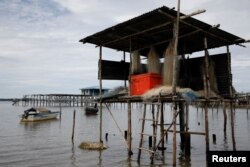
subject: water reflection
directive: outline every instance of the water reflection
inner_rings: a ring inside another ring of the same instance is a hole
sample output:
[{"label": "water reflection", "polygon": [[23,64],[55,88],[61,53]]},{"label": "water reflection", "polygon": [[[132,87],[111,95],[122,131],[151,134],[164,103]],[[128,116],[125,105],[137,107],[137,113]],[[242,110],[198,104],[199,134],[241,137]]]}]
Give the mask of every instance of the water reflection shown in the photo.
[{"label": "water reflection", "polygon": [[[167,150],[163,156],[160,151],[156,155],[155,164],[165,164],[163,165],[150,165],[150,161],[149,157],[145,152],[142,156],[141,165],[137,164],[137,153],[136,149],[139,142],[138,134],[141,130],[141,122],[138,121],[142,114],[141,110],[137,108],[132,111],[133,137],[132,143],[134,154],[131,159],[127,159],[127,151],[123,144],[123,139],[118,134],[120,134],[108,112],[103,111],[103,137],[105,137],[105,133],[108,132],[108,140],[103,142],[109,145],[109,149],[105,151],[92,151],[78,149],[79,141],[86,140],[93,141],[99,138],[99,116],[85,116],[83,108],[76,108],[76,130],[74,143],[71,143],[72,127],[72,120],[73,108],[62,108],[62,119],[39,122],[19,123],[18,115],[25,109],[16,107],[8,106],[5,108],[1,105],[2,118],[0,116],[0,128],[1,134],[0,147],[0,166],[17,166],[21,167],[32,166],[58,166],[63,167],[88,166],[126,166],[130,167],[135,166],[171,166],[172,160],[172,137],[169,133],[169,140],[166,144]],[[211,139],[213,134],[217,134],[217,140],[215,145],[210,139],[210,150],[232,150],[233,146],[231,131],[231,122],[230,111],[226,109],[227,119],[224,121],[223,108],[216,110],[209,110],[210,132]],[[205,155],[204,138],[199,136],[192,135],[190,156],[185,155],[183,149],[182,151],[180,145],[177,150],[178,154],[177,167],[201,166],[205,166]],[[234,113],[235,133],[237,148],[249,150],[250,128],[249,113],[244,109],[236,109]],[[200,108],[196,108],[190,107],[188,125],[191,131],[204,132],[204,110]],[[113,114],[122,130],[126,130],[127,126],[126,118],[127,116],[127,110],[116,108]],[[165,106],[166,111],[164,115],[165,124],[172,121],[170,117],[171,113],[169,106]],[[180,139],[178,134],[176,142],[180,143]],[[148,125],[148,129],[152,129],[152,125]],[[144,144],[149,143],[146,139]]]},{"label": "water reflection", "polygon": [[75,145],[73,139],[72,141],[72,147],[71,152],[72,150],[72,155],[70,157],[71,161],[71,165],[74,166],[76,166],[75,162],[76,163],[75,149]]}]

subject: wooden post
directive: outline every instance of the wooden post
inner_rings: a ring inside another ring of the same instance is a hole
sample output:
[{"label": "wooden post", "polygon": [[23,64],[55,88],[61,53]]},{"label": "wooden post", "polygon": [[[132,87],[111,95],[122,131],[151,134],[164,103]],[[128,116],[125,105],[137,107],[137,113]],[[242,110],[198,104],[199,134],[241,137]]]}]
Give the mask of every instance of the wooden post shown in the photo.
[{"label": "wooden post", "polygon": [[[185,118],[184,111],[184,106],[183,102],[180,102],[179,105],[179,117],[180,127],[180,131],[183,132],[185,131],[185,126],[184,122],[185,120],[184,116]],[[180,133],[181,143],[181,149],[185,148],[184,147],[185,140],[185,136],[184,136],[185,134],[184,133]]]},{"label": "wooden post", "polygon": [[155,149],[156,139],[156,128],[157,124],[155,116],[155,105],[153,104],[152,103],[151,107],[153,122],[152,126],[153,128],[153,151]]},{"label": "wooden post", "polygon": [[[176,143],[176,120],[177,106],[178,105],[174,104],[173,111],[173,166],[177,165],[176,164],[176,148],[177,150]],[[175,101],[174,103],[176,103]]]},{"label": "wooden post", "polygon": [[73,122],[72,135],[72,139],[71,137],[73,143],[74,141],[74,137],[75,123],[75,113],[76,111],[74,109],[73,116]]},{"label": "wooden post", "polygon": [[[126,60],[126,54],[124,50],[123,55],[124,66],[125,66]],[[124,87],[126,88],[127,87],[126,82],[126,78],[124,78]],[[124,69],[125,69],[125,68],[124,67]]]},{"label": "wooden post", "polygon": [[186,132],[184,133],[185,143],[185,150],[184,148],[185,152],[185,156],[190,156],[190,151],[191,141],[191,137],[190,133]]},{"label": "wooden post", "polygon": [[152,136],[150,136],[148,137],[149,141],[149,147],[152,147]]},{"label": "wooden post", "polygon": [[[233,100],[232,102],[233,98],[234,94],[233,95],[232,81],[231,66],[231,57],[229,49],[229,47],[227,44],[227,51],[228,59],[229,63],[228,68],[230,72],[230,99],[231,97],[230,101],[230,105],[231,121],[231,128],[232,138],[233,150],[236,151],[236,144],[235,140],[234,127],[234,120],[233,105]],[[247,106],[248,104],[248,98],[247,100]],[[247,108],[248,110],[248,105]]]},{"label": "wooden post", "polygon": [[228,44],[227,46],[227,50],[228,64],[228,69],[230,73],[230,77],[229,80],[230,78],[229,82],[230,80],[230,85],[229,89],[230,93],[230,97],[234,96],[233,95],[232,79],[231,66],[231,56]]},{"label": "wooden post", "polygon": [[128,141],[127,139],[128,145],[128,153],[129,159],[133,153],[132,152],[132,125],[131,121],[132,123],[131,118],[131,103],[132,102],[128,101]]},{"label": "wooden post", "polygon": [[215,145],[216,143],[216,134],[212,134],[213,142]]},{"label": "wooden post", "polygon": [[164,155],[164,115],[163,106],[163,102],[161,102],[161,107],[160,105],[161,109],[161,113],[160,124],[161,138],[163,139],[162,142],[161,146],[162,148],[162,155]]},{"label": "wooden post", "polygon": [[173,32],[174,42],[174,54],[173,69],[173,73],[172,88],[172,92],[174,105],[173,112],[173,164],[175,167],[176,163],[176,112],[177,108],[176,99],[176,92],[177,76],[177,60],[178,52],[177,54],[178,47],[179,29],[180,10],[180,0],[178,0],[177,7],[177,12],[176,21],[175,25],[176,24],[173,28]]},{"label": "wooden post", "polygon": [[226,106],[225,101],[223,101],[223,108],[224,122],[224,133],[226,133],[227,119]]},{"label": "wooden post", "polygon": [[[140,137],[139,149],[140,148],[142,147],[143,139],[144,136],[143,136],[145,124],[146,112],[146,108],[147,110],[146,105],[145,103],[144,105],[144,109],[143,114],[142,125],[141,129],[142,127]],[[140,163],[141,151],[141,149],[138,150],[138,155],[137,159],[138,163]]]},{"label": "wooden post", "polygon": [[234,116],[232,104],[232,101],[230,101],[230,105],[231,119],[231,131],[232,137],[233,151],[236,151],[236,144],[234,130]]},{"label": "wooden post", "polygon": [[102,136],[102,63],[101,65],[102,57],[102,46],[100,46],[99,55],[99,65],[98,63],[99,67],[99,71],[98,69],[99,75],[99,89],[100,103],[99,101],[100,107],[100,124],[99,126],[100,130],[99,139],[100,143],[103,143]]},{"label": "wooden post", "polygon": [[204,40],[205,54],[205,68],[204,83],[205,99],[206,99],[205,104],[204,111],[205,109],[205,132],[206,148],[206,153],[208,153],[209,149],[209,129],[208,112],[208,107],[210,91],[209,76],[209,71],[208,73],[209,65],[208,56],[207,43],[207,39],[205,36]]},{"label": "wooden post", "polygon": [[62,110],[61,105],[61,95],[59,101],[60,113],[60,121],[61,119],[61,108]]},{"label": "wooden post", "polygon": [[127,130],[125,130],[124,133],[124,139],[127,140]]}]

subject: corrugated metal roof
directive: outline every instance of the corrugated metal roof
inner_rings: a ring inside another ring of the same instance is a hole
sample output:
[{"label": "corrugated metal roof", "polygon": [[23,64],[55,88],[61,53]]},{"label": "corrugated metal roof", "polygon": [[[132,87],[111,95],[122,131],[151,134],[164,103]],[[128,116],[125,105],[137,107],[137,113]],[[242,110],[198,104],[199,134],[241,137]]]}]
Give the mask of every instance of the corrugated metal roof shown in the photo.
[{"label": "corrugated metal roof", "polygon": [[[146,55],[150,46],[155,46],[159,53],[164,51],[168,45],[169,41],[172,39],[173,29],[172,31],[174,17],[176,19],[177,12],[165,6],[154,10],[144,14],[101,31],[94,34],[86,37],[80,40],[80,42],[93,44],[106,47],[116,50],[130,52],[130,42],[132,51],[135,50],[140,50],[142,55]],[[178,50],[179,54],[188,53],[192,53],[198,51],[204,50],[204,36],[206,36],[208,41],[208,48],[214,48],[228,45],[237,44],[245,42],[244,39],[232,34],[222,30],[218,28],[213,28],[213,26],[193,18],[190,17],[180,22]],[[183,16],[182,12],[180,15]]]}]

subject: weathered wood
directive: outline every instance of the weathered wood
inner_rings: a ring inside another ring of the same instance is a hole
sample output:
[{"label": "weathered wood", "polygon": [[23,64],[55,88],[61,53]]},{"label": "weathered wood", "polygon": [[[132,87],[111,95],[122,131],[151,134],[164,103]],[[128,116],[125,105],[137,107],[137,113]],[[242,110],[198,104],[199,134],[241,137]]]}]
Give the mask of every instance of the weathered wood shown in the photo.
[{"label": "weathered wood", "polygon": [[146,152],[154,153],[154,151],[152,151],[152,150],[141,147],[137,148],[140,150],[148,151]]},{"label": "weathered wood", "polygon": [[[161,106],[161,113],[160,122],[160,126],[161,138],[164,138],[164,113],[163,109],[164,111],[163,107],[163,103],[162,102],[160,108]],[[164,140],[162,140],[161,148],[164,148]],[[162,149],[162,155],[164,155],[164,149]]]},{"label": "weathered wood", "polygon": [[[144,136],[143,136],[145,124],[146,112],[146,104],[144,104],[143,118],[142,121],[141,133],[140,138],[139,148],[141,148],[142,147],[143,139]],[[137,161],[140,162],[141,153],[141,149],[139,149],[138,152]]]},{"label": "weathered wood", "polygon": [[[184,107],[184,103],[179,103],[179,117],[180,127],[180,131],[185,131],[185,118]],[[184,134],[182,133],[180,133],[181,143],[181,148],[185,147],[184,146],[185,141]]]},{"label": "weathered wood", "polygon": [[[125,64],[126,62],[126,52],[124,50],[123,55],[123,60]],[[126,81],[128,78],[128,76],[125,77],[124,75],[124,86],[126,89],[127,86]],[[125,67],[124,69],[124,73],[125,75]],[[129,69],[129,68],[128,67],[128,69]],[[128,73],[129,75],[129,72]]]},{"label": "weathered wood", "polygon": [[127,139],[128,145],[128,155],[130,158],[133,153],[132,152],[132,128],[131,113],[131,103],[132,102],[128,101],[128,141]]},{"label": "weathered wood", "polygon": [[[176,131],[176,133],[184,133],[182,134],[187,133],[195,135],[205,135],[205,133],[203,132],[199,132],[187,131],[189,132],[181,131]],[[172,132],[173,134],[174,130],[166,130],[164,131],[171,132]]]},{"label": "weathered wood", "polygon": [[[181,18],[180,22],[189,26],[197,30],[204,32],[204,33],[209,35],[210,36],[218,39],[223,41],[227,43],[231,43],[230,41],[219,36],[213,34],[194,25],[190,23],[189,23],[186,21],[182,19]],[[175,17],[165,12],[160,10],[160,13],[170,18],[175,19]],[[239,42],[239,44],[241,43],[243,42]],[[212,26],[211,28],[213,28]]]},{"label": "weathered wood", "polygon": [[236,151],[236,143],[235,138],[234,123],[234,115],[233,111],[232,102],[230,102],[230,106],[231,118],[231,131],[232,137],[233,151]]},{"label": "weathered wood", "polygon": [[72,142],[74,142],[74,138],[75,128],[75,115],[76,111],[74,109],[73,116],[73,121],[72,134],[72,138],[71,136]]},{"label": "weathered wood", "polygon": [[[102,70],[101,72],[102,68],[102,63],[101,65],[102,57],[102,46],[100,46],[99,49],[99,65],[98,63],[99,68],[98,69],[100,70],[98,70],[100,78],[99,79],[99,95],[101,99],[102,97],[102,75],[101,77]],[[99,139],[100,143],[103,143],[102,136],[102,98],[99,103],[100,109],[100,119],[99,130],[100,134],[99,135]]]},{"label": "weathered wood", "polygon": [[223,102],[223,109],[224,123],[224,130],[223,128],[224,132],[225,133],[226,133],[227,123],[227,119],[226,106],[225,102]]},{"label": "weathered wood", "polygon": [[205,65],[204,84],[205,98],[207,101],[206,100],[204,105],[205,115],[205,133],[206,149],[206,153],[208,153],[209,149],[209,129],[208,112],[208,106],[210,90],[209,78],[209,74],[208,70],[209,66],[208,56],[207,43],[207,39],[205,36],[204,40],[205,56]]},{"label": "weathered wood", "polygon": [[[161,24],[150,28],[142,31],[138,32],[128,35],[125,36],[112,41],[107,42],[102,44],[104,46],[106,46],[113,43],[128,39],[139,35],[144,34],[150,31],[158,29],[166,26],[172,24],[172,22],[166,22],[168,23]],[[198,10],[194,12],[184,16],[178,17],[183,20],[196,15],[206,12],[206,10]],[[159,14],[160,13],[163,11],[159,10]]]}]

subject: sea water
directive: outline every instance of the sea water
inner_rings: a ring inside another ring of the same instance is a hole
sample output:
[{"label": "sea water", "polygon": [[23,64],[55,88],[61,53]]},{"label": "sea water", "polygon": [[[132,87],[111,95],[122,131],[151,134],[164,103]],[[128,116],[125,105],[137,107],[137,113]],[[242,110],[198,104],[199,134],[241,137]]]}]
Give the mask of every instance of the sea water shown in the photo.
[{"label": "sea water", "polygon": [[[78,147],[83,141],[95,141],[99,142],[100,127],[99,126],[100,114],[89,116],[85,116],[83,107],[63,107],[62,112],[61,119],[40,122],[20,123],[20,115],[31,106],[12,106],[12,102],[0,102],[0,167],[40,167],[44,166],[55,167],[90,167],[101,166],[105,167],[128,166],[150,166],[149,154],[143,151],[141,157],[141,163],[137,164],[137,156],[141,126],[140,118],[142,118],[143,110],[142,106],[138,104],[132,106],[132,147],[133,155],[128,160],[127,152],[127,148],[120,130],[123,132],[127,129],[127,106],[118,104],[120,105],[111,106],[110,109],[120,129],[118,128],[106,107],[103,111],[102,139],[108,148],[102,151],[87,150],[83,150]],[[224,132],[224,124],[223,109],[209,109],[209,126],[210,150],[233,150],[230,113],[227,109],[227,120],[226,131]],[[191,157],[185,158],[180,147],[180,137],[177,133],[177,166],[206,166],[205,141],[205,136],[195,135],[191,135]],[[236,109],[234,114],[236,150],[250,150],[250,113],[245,109]],[[189,131],[205,132],[204,111],[200,108],[189,106]],[[172,166],[172,136],[169,132],[168,139],[165,143],[166,149],[163,157],[160,150],[156,153],[154,166]],[[165,105],[164,119],[166,124],[171,123],[172,119],[171,105]],[[76,110],[75,131],[74,141],[71,140],[73,124],[73,111]],[[145,132],[152,133],[152,123],[145,124]],[[144,147],[148,147],[148,137],[146,136],[143,142]],[[59,111],[59,107],[47,107],[53,111]],[[152,117],[150,108],[148,108],[147,119]],[[216,134],[216,142],[212,142],[212,134]],[[107,132],[107,140],[104,138]]]}]

